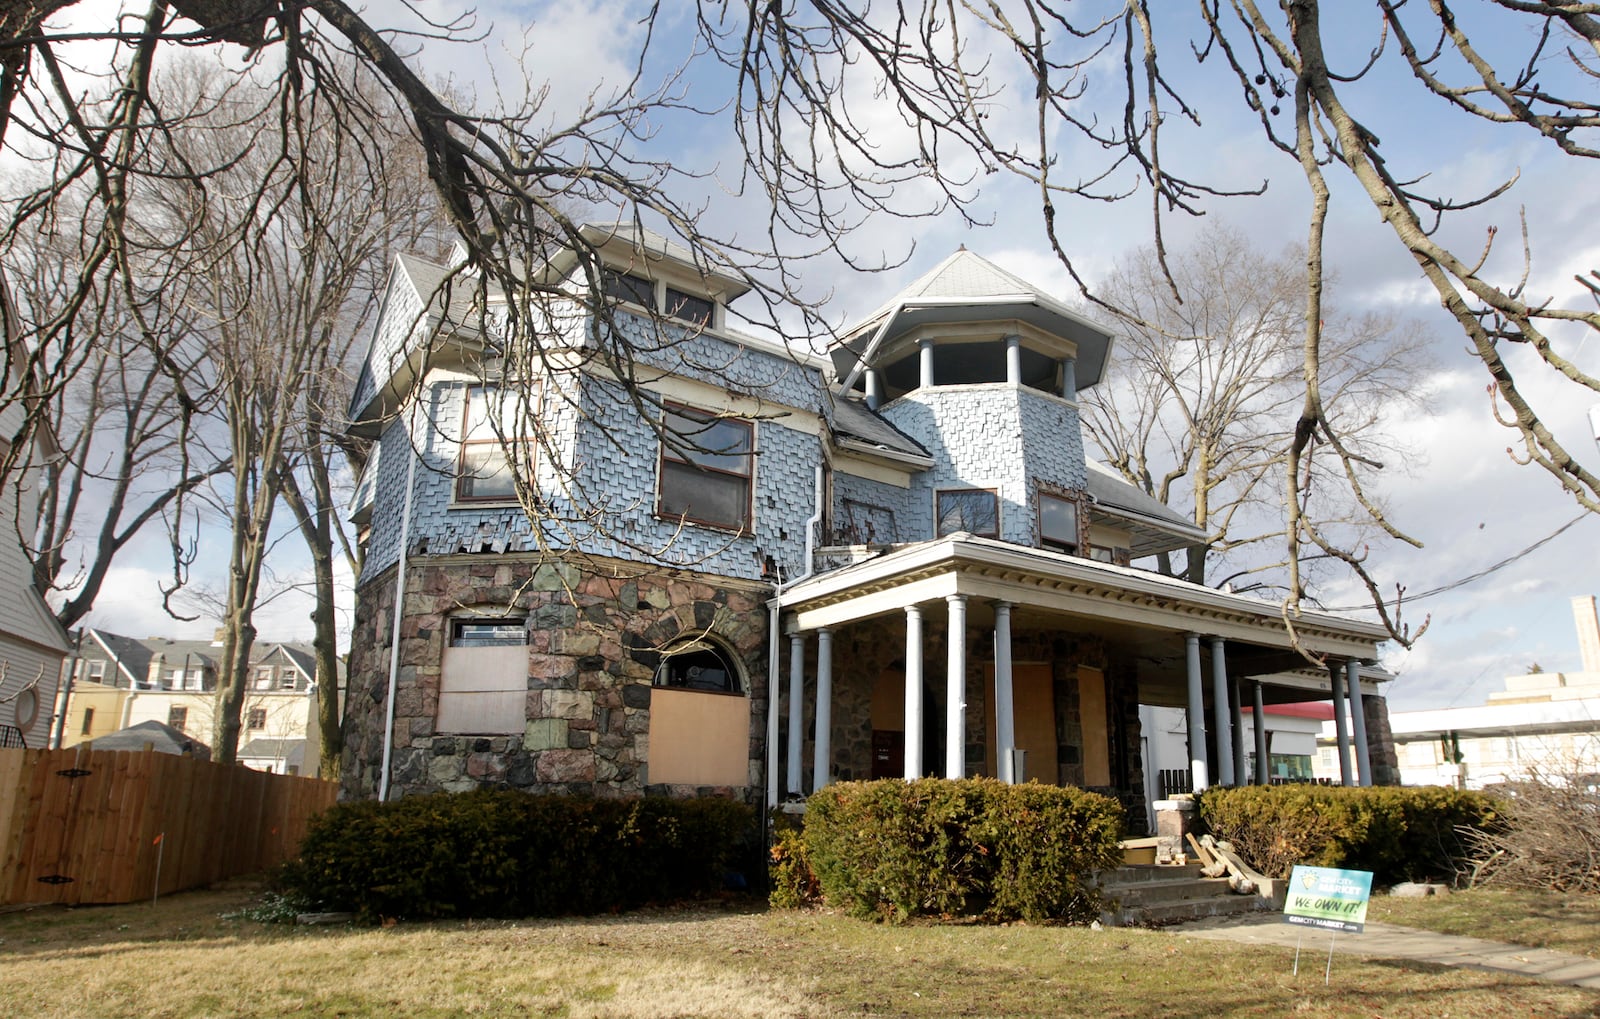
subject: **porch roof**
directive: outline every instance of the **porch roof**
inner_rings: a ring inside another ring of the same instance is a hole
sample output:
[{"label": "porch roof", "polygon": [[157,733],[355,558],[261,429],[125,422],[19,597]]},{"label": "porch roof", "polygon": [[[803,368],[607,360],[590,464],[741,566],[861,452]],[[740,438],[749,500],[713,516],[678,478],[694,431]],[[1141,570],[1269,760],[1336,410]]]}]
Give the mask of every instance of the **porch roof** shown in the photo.
[{"label": "porch roof", "polygon": [[989,602],[1011,602],[1014,629],[1051,629],[1095,635],[1136,655],[1144,703],[1183,703],[1186,668],[1184,635],[1224,638],[1230,674],[1259,677],[1269,682],[1269,702],[1301,700],[1328,688],[1327,676],[1315,674],[1297,648],[1338,661],[1374,659],[1387,632],[1381,625],[1305,611],[1293,620],[1293,637],[1279,605],[1144,571],[962,533],[928,541],[891,547],[875,557],[801,581],[781,595],[787,633],[838,627],[923,605],[936,616],[949,595],[969,596],[968,620],[982,626]]}]

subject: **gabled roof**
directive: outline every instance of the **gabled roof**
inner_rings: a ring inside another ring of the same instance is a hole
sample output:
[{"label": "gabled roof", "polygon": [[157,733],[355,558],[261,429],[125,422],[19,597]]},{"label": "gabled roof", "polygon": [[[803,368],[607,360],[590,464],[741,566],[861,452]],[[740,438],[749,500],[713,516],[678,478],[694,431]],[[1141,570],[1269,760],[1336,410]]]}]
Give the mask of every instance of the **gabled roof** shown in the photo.
[{"label": "gabled roof", "polygon": [[1127,529],[1133,538],[1131,552],[1135,558],[1204,543],[1210,539],[1207,532],[1124,478],[1110,467],[1086,458],[1088,491],[1095,503],[1090,513],[1110,518],[1114,525]]},{"label": "gabled roof", "polygon": [[282,760],[287,766],[299,769],[303,766],[307,741],[303,738],[296,739],[256,738],[249,741],[239,748],[236,756],[241,760]]},{"label": "gabled roof", "polygon": [[1072,340],[1077,346],[1076,380],[1080,389],[1098,384],[1109,356],[1111,331],[963,246],[866,317],[840,333],[841,339],[830,352],[841,375],[878,342],[920,327],[990,319],[1023,321],[1050,334]]},{"label": "gabled roof", "polygon": [[875,454],[916,467],[927,467],[933,464],[931,456],[923,446],[866,405],[864,401],[852,395],[834,393],[830,405],[829,424],[836,442],[843,447],[870,454]]},{"label": "gabled roof", "polygon": [[112,662],[130,683],[143,683],[147,678],[152,654],[142,641],[103,630],[91,628],[88,633],[106,652]]},{"label": "gabled roof", "polygon": [[197,758],[208,761],[211,757],[211,748],[181,731],[156,720],[150,720],[124,728],[93,741],[93,748],[100,750],[141,751],[149,743],[156,752],[177,755],[190,753]]}]

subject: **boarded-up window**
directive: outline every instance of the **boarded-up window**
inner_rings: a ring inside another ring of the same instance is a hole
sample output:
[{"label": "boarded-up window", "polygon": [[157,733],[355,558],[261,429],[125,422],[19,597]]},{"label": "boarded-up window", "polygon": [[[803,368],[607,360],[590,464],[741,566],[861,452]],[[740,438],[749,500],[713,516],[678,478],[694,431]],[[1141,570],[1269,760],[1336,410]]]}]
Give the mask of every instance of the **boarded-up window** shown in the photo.
[{"label": "boarded-up window", "polygon": [[450,621],[449,640],[442,660],[436,730],[441,733],[482,734],[509,734],[522,732],[526,724],[527,672],[526,621],[517,617],[498,616],[482,618],[458,618]]}]

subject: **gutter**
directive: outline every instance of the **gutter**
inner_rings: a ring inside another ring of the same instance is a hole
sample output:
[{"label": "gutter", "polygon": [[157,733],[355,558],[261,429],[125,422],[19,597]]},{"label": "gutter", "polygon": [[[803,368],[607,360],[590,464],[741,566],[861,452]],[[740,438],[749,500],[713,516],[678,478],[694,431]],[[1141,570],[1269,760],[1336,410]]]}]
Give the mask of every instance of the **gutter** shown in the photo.
[{"label": "gutter", "polygon": [[388,796],[392,757],[400,650],[399,645],[408,556],[409,536],[414,501],[416,467],[421,455],[415,447],[415,426],[416,404],[413,403],[407,438],[409,455],[406,479],[406,492],[403,506],[394,599],[392,608],[391,649],[378,801],[385,802]]}]

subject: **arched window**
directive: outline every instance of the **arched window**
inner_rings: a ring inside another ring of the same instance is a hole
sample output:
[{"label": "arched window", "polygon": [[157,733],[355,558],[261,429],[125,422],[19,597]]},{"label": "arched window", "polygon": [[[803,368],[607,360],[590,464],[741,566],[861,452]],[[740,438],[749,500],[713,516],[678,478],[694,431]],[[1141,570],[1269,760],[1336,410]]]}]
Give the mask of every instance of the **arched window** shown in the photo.
[{"label": "arched window", "polygon": [[697,638],[678,645],[668,650],[657,669],[653,682],[654,686],[706,692],[742,693],[738,669],[724,650],[708,639]]}]

